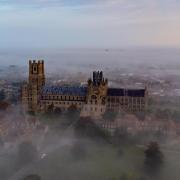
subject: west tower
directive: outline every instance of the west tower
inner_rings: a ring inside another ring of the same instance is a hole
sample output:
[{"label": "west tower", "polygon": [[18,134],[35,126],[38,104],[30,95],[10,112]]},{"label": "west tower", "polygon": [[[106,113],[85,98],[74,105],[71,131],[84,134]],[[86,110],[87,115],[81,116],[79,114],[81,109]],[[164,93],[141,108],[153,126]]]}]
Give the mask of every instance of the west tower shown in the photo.
[{"label": "west tower", "polygon": [[28,83],[23,86],[22,91],[22,98],[23,104],[29,112],[30,111],[35,112],[39,110],[39,106],[40,96],[42,88],[45,84],[45,76],[44,61],[42,60],[37,60],[39,61],[33,60],[29,60],[29,79]]},{"label": "west tower", "polygon": [[29,64],[29,85],[33,86],[37,86],[37,89],[38,91],[42,89],[41,88],[45,85],[45,78],[44,65],[44,61],[42,60],[34,61],[36,60],[31,61],[30,59]]}]

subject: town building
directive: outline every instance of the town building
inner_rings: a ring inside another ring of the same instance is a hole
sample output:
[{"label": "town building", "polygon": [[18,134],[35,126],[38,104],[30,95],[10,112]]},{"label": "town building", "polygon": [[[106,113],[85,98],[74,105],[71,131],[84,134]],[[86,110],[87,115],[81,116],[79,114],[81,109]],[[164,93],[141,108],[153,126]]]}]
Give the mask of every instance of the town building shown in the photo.
[{"label": "town building", "polygon": [[29,60],[29,81],[23,85],[22,90],[22,102],[25,108],[29,111],[37,112],[40,111],[47,111],[49,107],[58,108],[62,110],[66,110],[71,107],[75,107],[81,111],[81,116],[91,116],[99,118],[107,111],[113,111],[117,112],[121,111],[131,113],[139,112],[143,112],[146,110],[148,97],[147,89],[138,89],[114,88],[108,87],[108,79],[104,79],[103,72],[93,72],[93,77],[87,81],[87,85],[79,86],[73,86],[69,85],[63,86],[64,85],[51,86],[47,86],[45,82],[45,77],[44,60],[34,61]]}]

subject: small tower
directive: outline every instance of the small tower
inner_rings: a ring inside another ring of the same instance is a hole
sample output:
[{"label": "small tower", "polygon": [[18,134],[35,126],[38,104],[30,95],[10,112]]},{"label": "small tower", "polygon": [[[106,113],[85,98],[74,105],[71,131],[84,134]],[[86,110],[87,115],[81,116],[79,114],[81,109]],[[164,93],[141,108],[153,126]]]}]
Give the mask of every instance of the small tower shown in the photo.
[{"label": "small tower", "polygon": [[42,60],[37,60],[39,61],[33,60],[29,60],[29,80],[28,84],[24,85],[22,89],[22,100],[24,105],[28,111],[30,111],[35,112],[39,110],[39,105],[40,93],[42,88],[45,84],[45,78],[44,61]]}]

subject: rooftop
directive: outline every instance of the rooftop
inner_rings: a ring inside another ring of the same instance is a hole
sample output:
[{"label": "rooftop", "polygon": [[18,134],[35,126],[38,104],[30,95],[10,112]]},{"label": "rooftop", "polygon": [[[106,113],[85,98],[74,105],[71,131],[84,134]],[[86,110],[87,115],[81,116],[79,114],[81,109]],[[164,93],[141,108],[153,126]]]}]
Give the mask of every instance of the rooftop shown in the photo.
[{"label": "rooftop", "polygon": [[138,97],[144,97],[145,95],[145,89],[125,89],[119,88],[121,89],[117,88],[108,88],[108,96],[123,96]]},{"label": "rooftop", "polygon": [[83,86],[44,86],[42,90],[43,95],[44,94],[48,94],[63,95],[67,95],[82,96],[86,96],[87,92],[87,87]]},{"label": "rooftop", "polygon": [[[86,96],[87,92],[87,87],[85,86],[44,86],[42,90],[42,93],[46,95],[50,94],[57,95],[65,95],[82,96]],[[107,96],[122,96],[139,97],[144,97],[145,95],[145,89],[132,89],[114,88],[108,88]]]}]

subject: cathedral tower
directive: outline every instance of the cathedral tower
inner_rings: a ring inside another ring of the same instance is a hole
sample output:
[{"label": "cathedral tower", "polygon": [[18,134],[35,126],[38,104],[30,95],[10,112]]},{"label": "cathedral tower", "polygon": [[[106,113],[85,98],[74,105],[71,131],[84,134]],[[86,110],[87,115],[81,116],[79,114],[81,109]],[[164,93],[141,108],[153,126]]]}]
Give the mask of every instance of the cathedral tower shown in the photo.
[{"label": "cathedral tower", "polygon": [[44,61],[42,60],[43,61],[38,60],[38,61],[33,60],[32,62],[30,59],[29,64],[29,109],[35,112],[38,111],[39,107],[39,102],[38,102],[40,98],[40,92],[42,88],[45,84],[45,80],[44,65]]},{"label": "cathedral tower", "polygon": [[40,93],[42,88],[45,84],[45,78],[44,61],[42,60],[35,61],[37,60],[35,60],[31,61],[30,59],[29,64],[29,80],[28,84],[25,84],[22,89],[22,100],[23,104],[29,112],[30,111],[34,112],[38,111],[39,107],[39,105]]},{"label": "cathedral tower", "polygon": [[90,115],[98,118],[105,112],[106,106],[106,101],[108,85],[108,80],[103,78],[103,72],[95,71],[93,73],[93,78],[90,78],[88,81],[88,90],[86,100],[86,108],[88,113],[90,113]]}]

